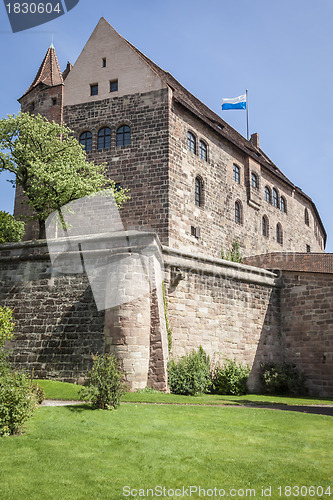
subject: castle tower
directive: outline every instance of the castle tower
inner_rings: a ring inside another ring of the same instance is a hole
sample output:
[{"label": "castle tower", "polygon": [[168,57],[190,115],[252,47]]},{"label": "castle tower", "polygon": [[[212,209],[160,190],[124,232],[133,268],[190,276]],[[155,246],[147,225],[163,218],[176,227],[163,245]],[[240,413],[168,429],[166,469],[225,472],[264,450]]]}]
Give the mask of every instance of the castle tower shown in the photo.
[{"label": "castle tower", "polygon": [[[38,71],[34,80],[28,89],[18,101],[21,105],[21,111],[33,114],[40,114],[44,116],[49,120],[62,124],[63,120],[63,107],[64,79],[60,69],[56,53],[53,44],[51,44]],[[14,216],[18,217],[32,212],[24,201],[24,197],[21,188],[18,186],[15,193]],[[38,225],[35,221],[27,224],[24,239],[27,240],[38,238]],[[68,65],[64,73],[65,78],[67,76],[70,68]]]}]

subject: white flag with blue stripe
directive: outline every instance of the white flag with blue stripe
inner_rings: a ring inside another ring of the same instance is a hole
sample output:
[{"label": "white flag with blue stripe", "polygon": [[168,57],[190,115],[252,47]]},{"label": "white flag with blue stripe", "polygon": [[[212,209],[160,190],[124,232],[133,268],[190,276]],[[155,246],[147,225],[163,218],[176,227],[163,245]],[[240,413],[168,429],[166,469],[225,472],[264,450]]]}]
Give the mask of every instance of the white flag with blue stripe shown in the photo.
[{"label": "white flag with blue stripe", "polygon": [[235,98],[228,98],[222,99],[222,110],[239,109],[246,109],[246,94],[245,94]]}]

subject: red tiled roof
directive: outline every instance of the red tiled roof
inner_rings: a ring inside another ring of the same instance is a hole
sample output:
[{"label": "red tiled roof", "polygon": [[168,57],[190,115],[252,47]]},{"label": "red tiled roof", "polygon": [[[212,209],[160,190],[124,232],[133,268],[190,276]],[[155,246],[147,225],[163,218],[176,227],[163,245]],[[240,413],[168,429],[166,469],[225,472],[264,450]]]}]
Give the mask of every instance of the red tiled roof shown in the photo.
[{"label": "red tiled roof", "polygon": [[54,47],[52,44],[49,48],[41,65],[33,82],[28,89],[19,100],[37,86],[42,83],[47,86],[55,86],[63,84],[63,79]]},{"label": "red tiled roof", "polygon": [[271,270],[280,270],[302,272],[324,273],[333,274],[333,253],[311,253],[276,252],[247,257],[243,260],[245,264]]}]

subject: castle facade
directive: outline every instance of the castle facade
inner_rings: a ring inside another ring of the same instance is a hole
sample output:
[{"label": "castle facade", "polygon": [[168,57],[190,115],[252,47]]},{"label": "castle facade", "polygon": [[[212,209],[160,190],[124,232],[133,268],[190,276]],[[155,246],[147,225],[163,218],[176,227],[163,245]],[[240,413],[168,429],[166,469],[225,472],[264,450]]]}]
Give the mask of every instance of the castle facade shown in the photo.
[{"label": "castle facade", "polygon": [[[50,47],[32,85],[19,100],[23,111],[44,114],[48,119],[67,124],[86,148],[88,159],[98,163],[107,162],[109,177],[130,190],[131,200],[122,208],[122,219],[128,229],[155,230],[163,244],[185,251],[193,251],[219,257],[222,249],[229,249],[234,240],[238,239],[241,251],[245,256],[277,251],[308,252],[324,252],[327,235],[315,205],[309,197],[289,180],[260,149],[258,134],[253,134],[249,142],[202,103],[168,73],[160,68],[120,35],[102,17],[73,67],[69,62],[63,74],[60,70],[54,47]],[[24,209],[18,194],[14,215],[20,215]],[[26,235],[27,240],[36,235],[31,228]]]},{"label": "castle facade", "polygon": [[[326,233],[314,202],[281,172],[260,148],[258,133],[248,141],[118,33],[102,17],[73,67],[69,62],[64,72],[60,70],[54,47],[49,48],[32,84],[19,100],[23,111],[42,114],[49,119],[68,125],[85,148],[89,160],[106,164],[109,177],[119,185],[130,190],[131,199],[121,208],[122,223],[134,239],[140,235],[155,242],[164,264],[165,303],[161,289],[147,289],[139,299],[133,299],[136,282],[127,271],[122,274],[131,280],[120,284],[130,300],[125,304],[102,311],[97,311],[87,274],[58,274],[54,272],[46,240],[36,240],[39,230],[32,224],[28,224],[24,242],[0,245],[0,303],[15,309],[16,333],[14,360],[17,366],[33,368],[36,376],[67,381],[82,381],[91,365],[91,352],[115,352],[124,365],[132,389],[151,387],[167,390],[167,359],[185,354],[201,345],[216,364],[226,356],[251,365],[249,389],[258,391],[258,373],[261,362],[295,363],[306,375],[309,394],[333,397],[333,255],[325,253]],[[245,264],[221,260],[221,250],[227,251],[237,238]],[[100,249],[105,253],[112,249],[114,234],[95,237]],[[21,192],[16,189],[15,216],[28,213]],[[168,317],[169,334],[166,327],[165,309]],[[136,251],[135,245],[125,250]]]}]

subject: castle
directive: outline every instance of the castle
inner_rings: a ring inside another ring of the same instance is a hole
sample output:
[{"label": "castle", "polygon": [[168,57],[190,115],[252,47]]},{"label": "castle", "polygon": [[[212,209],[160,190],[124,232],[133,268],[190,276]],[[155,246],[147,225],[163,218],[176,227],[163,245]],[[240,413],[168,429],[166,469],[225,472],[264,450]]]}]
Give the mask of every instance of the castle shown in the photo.
[{"label": "castle", "polygon": [[[325,254],[326,232],[314,202],[285,176],[260,148],[258,134],[253,134],[249,142],[183,87],[175,78],[160,68],[120,35],[102,17],[73,67],[69,62],[63,74],[60,70],[54,46],[49,48],[32,84],[19,100],[22,110],[43,115],[50,119],[69,126],[86,150],[88,159],[97,163],[107,162],[109,176],[119,185],[130,189],[131,199],[121,209],[122,222],[128,231],[145,231],[158,236],[164,260],[168,315],[173,338],[172,355],[180,355],[201,344],[216,362],[224,355],[248,362],[252,368],[252,390],[257,388],[259,364],[263,361],[293,361],[307,374],[309,390],[314,394],[333,396],[333,375],[332,368],[333,326],[331,268],[331,255]],[[166,389],[166,330],[161,311],[161,296],[147,292],[148,299],[103,315],[95,310],[88,284],[84,277],[52,277],[45,242],[36,241],[36,226],[30,224],[25,236],[26,243],[0,246],[0,300],[18,308],[18,324],[21,329],[16,346],[16,363],[33,365],[38,375],[76,381],[89,365],[89,351],[111,349],[132,367],[140,357],[140,382],[132,372],[132,388],[150,385]],[[227,250],[237,238],[247,265],[228,262],[221,259],[221,249]],[[129,340],[131,335],[141,339],[146,353],[144,363]],[[15,216],[23,214],[22,194],[17,190]],[[270,271],[280,269],[279,275]],[[40,312],[34,310],[38,303]]]}]

